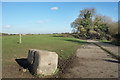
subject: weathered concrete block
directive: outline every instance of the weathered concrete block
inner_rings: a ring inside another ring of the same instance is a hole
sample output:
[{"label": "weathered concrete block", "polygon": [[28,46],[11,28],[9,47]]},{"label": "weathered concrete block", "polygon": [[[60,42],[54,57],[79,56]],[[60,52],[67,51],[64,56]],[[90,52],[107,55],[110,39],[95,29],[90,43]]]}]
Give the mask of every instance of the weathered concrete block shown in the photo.
[{"label": "weathered concrete block", "polygon": [[28,61],[31,65],[32,63],[32,72],[38,74],[50,75],[54,73],[57,68],[58,60],[58,56],[56,52],[44,51],[44,50],[30,49],[28,55]]},{"label": "weathered concrete block", "polygon": [[36,50],[37,49],[30,49],[28,52],[28,62],[31,64],[33,64],[33,59],[34,61],[33,57],[34,59],[34,54]]}]

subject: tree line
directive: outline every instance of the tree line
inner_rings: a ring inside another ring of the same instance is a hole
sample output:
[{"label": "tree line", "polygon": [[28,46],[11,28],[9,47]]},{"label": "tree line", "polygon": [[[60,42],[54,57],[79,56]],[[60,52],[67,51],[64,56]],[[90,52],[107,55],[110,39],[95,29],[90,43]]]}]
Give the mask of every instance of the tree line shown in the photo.
[{"label": "tree line", "polygon": [[71,24],[72,29],[73,27],[73,33],[78,35],[76,36],[79,37],[84,37],[90,39],[105,39],[109,40],[113,39],[116,35],[120,35],[118,33],[118,22],[112,21],[112,19],[110,17],[106,16],[99,15],[97,14],[95,9],[93,8],[87,8],[82,10],[81,10],[79,15],[78,18],[76,18]]}]

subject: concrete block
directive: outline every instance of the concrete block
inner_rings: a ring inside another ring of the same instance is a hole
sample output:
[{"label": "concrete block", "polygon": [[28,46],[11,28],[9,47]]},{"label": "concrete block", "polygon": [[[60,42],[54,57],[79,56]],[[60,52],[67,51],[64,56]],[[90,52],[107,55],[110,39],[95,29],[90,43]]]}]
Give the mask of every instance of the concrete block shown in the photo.
[{"label": "concrete block", "polygon": [[33,64],[33,59],[34,61],[33,57],[34,59],[34,54],[36,50],[37,49],[30,49],[28,52],[28,62],[31,64]]},{"label": "concrete block", "polygon": [[40,74],[49,75],[53,74],[57,68],[58,62],[58,56],[56,52],[52,52],[43,50],[31,49],[30,49],[28,53],[28,61],[32,66],[32,72],[36,74]]}]

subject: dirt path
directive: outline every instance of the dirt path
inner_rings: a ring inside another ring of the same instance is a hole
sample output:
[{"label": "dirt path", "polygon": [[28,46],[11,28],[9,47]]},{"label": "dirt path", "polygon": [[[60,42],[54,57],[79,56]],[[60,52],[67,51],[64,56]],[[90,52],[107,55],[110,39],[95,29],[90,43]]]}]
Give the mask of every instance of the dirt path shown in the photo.
[{"label": "dirt path", "polygon": [[[69,67],[65,70],[63,75],[60,76],[63,78],[117,78],[118,76],[118,64],[119,62],[115,59],[111,58],[111,56],[97,46],[92,43],[88,45],[84,45],[80,47],[77,51],[76,55],[77,57],[70,66],[67,66]],[[89,40],[88,42],[90,42]]]},{"label": "dirt path", "polygon": [[119,46],[117,46],[110,44],[105,43],[92,40],[87,40],[87,42],[92,42],[97,44],[111,52],[116,55],[118,55],[118,50]]},{"label": "dirt path", "polygon": [[23,72],[22,69],[24,68],[20,67],[17,63],[13,65],[3,66],[2,68],[3,72],[2,70],[2,78],[35,78],[28,72],[30,71]]}]

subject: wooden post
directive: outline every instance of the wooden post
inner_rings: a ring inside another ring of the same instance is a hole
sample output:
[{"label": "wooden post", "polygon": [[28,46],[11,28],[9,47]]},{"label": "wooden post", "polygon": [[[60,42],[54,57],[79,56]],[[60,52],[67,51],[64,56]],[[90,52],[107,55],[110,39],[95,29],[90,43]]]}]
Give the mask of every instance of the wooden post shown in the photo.
[{"label": "wooden post", "polygon": [[21,43],[21,33],[19,33],[19,43]]}]

